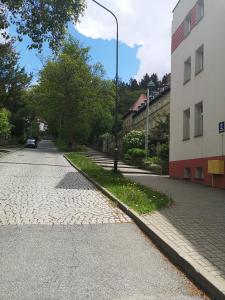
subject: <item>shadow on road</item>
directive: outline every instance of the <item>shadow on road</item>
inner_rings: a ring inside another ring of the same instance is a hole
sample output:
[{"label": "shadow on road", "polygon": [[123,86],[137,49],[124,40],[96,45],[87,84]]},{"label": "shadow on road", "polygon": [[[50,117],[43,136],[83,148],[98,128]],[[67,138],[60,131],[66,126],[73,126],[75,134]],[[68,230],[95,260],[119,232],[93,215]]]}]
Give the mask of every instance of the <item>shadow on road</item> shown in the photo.
[{"label": "shadow on road", "polygon": [[67,189],[72,190],[70,189],[79,190],[91,190],[95,189],[94,186],[85,179],[85,183],[84,180],[84,179],[80,173],[76,172],[68,172],[64,177],[58,184],[56,187],[56,189]]}]

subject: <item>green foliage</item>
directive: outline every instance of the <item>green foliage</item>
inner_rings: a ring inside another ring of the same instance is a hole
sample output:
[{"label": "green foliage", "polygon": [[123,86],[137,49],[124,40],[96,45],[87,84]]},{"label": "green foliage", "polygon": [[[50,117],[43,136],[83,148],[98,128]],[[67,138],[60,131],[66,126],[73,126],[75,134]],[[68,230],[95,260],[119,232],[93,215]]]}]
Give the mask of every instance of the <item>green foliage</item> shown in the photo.
[{"label": "green foliage", "polygon": [[101,65],[99,64],[93,66],[89,64],[89,48],[84,48],[76,41],[70,38],[64,45],[56,59],[47,63],[41,72],[39,84],[33,89],[33,98],[35,99],[37,110],[42,117],[47,121],[50,130],[53,135],[66,143],[69,148],[74,148],[77,143],[82,144],[101,135],[110,129],[112,125],[112,114],[114,103],[114,84],[110,81],[103,80],[104,71]]},{"label": "green foliage", "polygon": [[155,191],[139,184],[137,184],[124,177],[121,173],[115,173],[111,171],[104,170],[101,166],[99,166],[94,163],[88,158],[83,155],[76,153],[72,153],[66,156],[77,166],[94,180],[109,191],[128,206],[133,209],[140,214],[149,213],[160,209],[171,204],[171,199],[166,195]]},{"label": "green foliage", "polygon": [[58,140],[55,140],[54,142],[56,146],[59,150],[59,151],[64,152],[69,152],[73,151],[78,152],[85,152],[87,151],[87,147],[85,145],[81,145],[77,144],[75,148],[76,149],[72,149],[68,147],[68,144],[67,146],[63,140],[56,139]]},{"label": "green foliage", "polygon": [[157,153],[160,160],[163,161],[168,162],[169,160],[169,146],[167,142],[166,144],[162,144],[160,145],[158,150]]},{"label": "green foliage", "polygon": [[[144,160],[143,163],[144,167],[153,172],[161,175],[162,174],[168,174],[168,160],[165,160],[165,156],[152,156],[154,157],[149,157]],[[165,146],[161,147],[164,148],[164,147]]]},{"label": "green foliage", "polygon": [[15,112],[22,107],[21,100],[23,92],[27,87],[31,79],[31,77],[26,74],[24,69],[19,67],[19,57],[14,48],[13,43],[8,43],[4,44],[0,44],[0,105],[5,107],[12,112]]},{"label": "green foliage", "polygon": [[149,157],[144,160],[145,163],[150,165],[153,164],[160,164],[161,163],[161,159],[157,156],[152,156],[154,157]]},{"label": "green foliage", "polygon": [[157,174],[162,174],[162,170],[161,161],[159,158],[160,157],[155,156],[154,157],[150,157],[146,158],[143,162],[144,167],[149,170]]},{"label": "green foliage", "polygon": [[13,136],[19,136],[23,135],[25,126],[25,115],[26,105],[24,98],[25,88],[26,90],[32,77],[26,74],[23,68],[20,68],[18,61],[19,61],[19,57],[15,50],[12,42],[4,44],[0,44],[0,108],[6,108],[10,113],[10,123],[12,124],[12,128],[11,132]]},{"label": "green foliage", "polygon": [[127,150],[126,155],[126,159],[130,160],[133,163],[141,164],[143,160],[146,156],[146,151],[143,149],[136,148],[132,148],[132,149]]},{"label": "green foliage", "polygon": [[152,132],[152,134],[154,138],[158,138],[159,140],[163,140],[168,143],[169,137],[170,121],[169,114],[165,114],[167,113],[164,114],[159,116],[158,117],[155,121],[156,122],[156,126],[154,128]]},{"label": "green foliage", "polygon": [[145,141],[145,132],[141,130],[134,130],[130,132],[123,138],[123,149],[126,154],[127,150],[134,148],[137,148],[144,149]]},{"label": "green foliage", "polygon": [[0,109],[0,135],[9,136],[10,134],[11,129],[11,125],[9,121],[10,116],[10,112],[3,108],[4,109]]},{"label": "green foliage", "polygon": [[123,116],[130,108],[133,104],[139,97],[141,93],[145,93],[145,90],[143,90],[139,88],[137,90],[133,90],[133,89],[132,85],[131,88],[125,87],[120,88],[119,93],[120,97],[119,108],[119,113]]},{"label": "green foliage", "polygon": [[[84,11],[86,5],[84,0],[45,0],[47,1],[39,0],[1,0],[2,5],[0,18],[0,30],[3,29],[3,33],[12,23],[16,27],[19,41],[21,41],[23,35],[28,35],[32,40],[30,48],[37,48],[40,50],[44,42],[48,42],[50,46],[53,50],[57,50],[65,37],[67,30],[68,22],[76,23],[78,21],[79,17]],[[9,18],[7,18],[7,12],[9,12]]]}]

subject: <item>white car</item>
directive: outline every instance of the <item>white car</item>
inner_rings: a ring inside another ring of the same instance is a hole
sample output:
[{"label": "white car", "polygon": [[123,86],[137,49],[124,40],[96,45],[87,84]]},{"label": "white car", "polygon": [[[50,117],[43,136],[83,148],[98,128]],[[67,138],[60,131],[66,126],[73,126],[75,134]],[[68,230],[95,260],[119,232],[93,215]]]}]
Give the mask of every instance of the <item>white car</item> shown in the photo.
[{"label": "white car", "polygon": [[37,148],[37,143],[36,139],[32,138],[28,138],[26,141],[25,147],[28,148]]}]

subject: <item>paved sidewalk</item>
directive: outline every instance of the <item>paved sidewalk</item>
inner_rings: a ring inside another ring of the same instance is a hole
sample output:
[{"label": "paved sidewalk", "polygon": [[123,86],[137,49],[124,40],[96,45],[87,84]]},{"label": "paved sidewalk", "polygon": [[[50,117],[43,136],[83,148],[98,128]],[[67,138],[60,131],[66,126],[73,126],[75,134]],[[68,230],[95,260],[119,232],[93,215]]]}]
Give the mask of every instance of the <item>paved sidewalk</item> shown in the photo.
[{"label": "paved sidewalk", "polygon": [[[96,163],[100,165],[106,170],[112,170],[114,167],[114,160],[111,158],[105,155],[100,152],[93,150],[89,150],[88,152],[88,156]],[[118,163],[118,170],[123,174],[152,174],[152,172],[137,167],[132,165],[129,165],[119,160]]]},{"label": "paved sidewalk", "polygon": [[184,258],[200,273],[224,293],[225,300],[225,191],[199,185],[184,181],[175,180],[165,177],[150,175],[128,175],[128,177],[134,181],[170,195],[174,199],[174,204],[170,207],[150,215],[143,216],[152,230],[179,254]]}]

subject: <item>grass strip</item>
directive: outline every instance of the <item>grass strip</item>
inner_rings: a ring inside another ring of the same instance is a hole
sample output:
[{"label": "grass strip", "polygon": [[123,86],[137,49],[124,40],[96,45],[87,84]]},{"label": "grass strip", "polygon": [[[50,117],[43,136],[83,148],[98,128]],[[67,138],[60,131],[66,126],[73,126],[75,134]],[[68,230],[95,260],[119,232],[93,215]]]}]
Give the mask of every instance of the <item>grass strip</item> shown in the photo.
[{"label": "grass strip", "polygon": [[117,174],[112,171],[105,170],[100,166],[94,163],[91,159],[80,153],[74,153],[74,152],[66,155],[74,164],[87,174],[94,180],[109,191],[118,198],[124,203],[135,211],[140,214],[144,214],[156,211],[171,204],[172,201],[171,198],[164,194],[153,190],[149,188],[133,182],[125,177],[119,172]]}]

